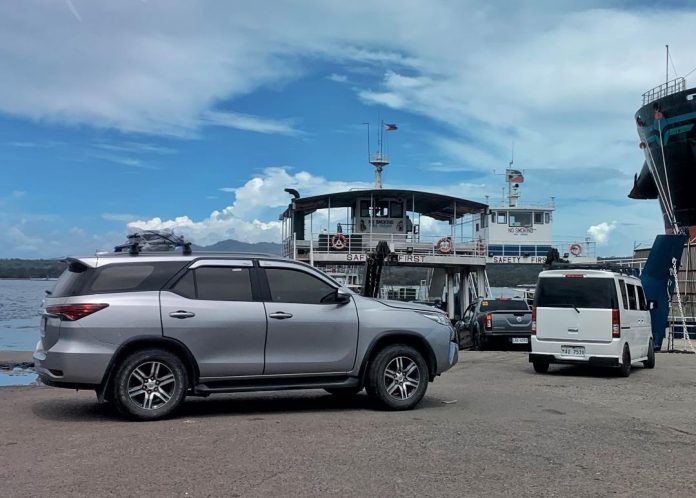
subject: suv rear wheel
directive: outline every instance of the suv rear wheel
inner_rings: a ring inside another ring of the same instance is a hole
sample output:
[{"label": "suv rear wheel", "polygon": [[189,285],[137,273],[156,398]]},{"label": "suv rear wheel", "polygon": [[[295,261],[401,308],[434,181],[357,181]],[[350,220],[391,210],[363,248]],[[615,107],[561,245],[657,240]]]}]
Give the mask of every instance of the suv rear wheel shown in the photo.
[{"label": "suv rear wheel", "polygon": [[175,355],[167,351],[158,349],[150,349],[129,354],[117,367],[113,383],[113,397],[114,405],[120,413],[130,418],[140,420],[154,420],[163,418],[171,414],[180,404],[184,398],[187,384],[187,377],[186,370],[181,360]]},{"label": "suv rear wheel", "polygon": [[428,366],[422,354],[411,346],[398,344],[385,347],[380,351],[369,364],[366,382],[367,393],[384,408],[390,410],[406,410],[411,409],[419,403],[425,394],[429,378]]}]

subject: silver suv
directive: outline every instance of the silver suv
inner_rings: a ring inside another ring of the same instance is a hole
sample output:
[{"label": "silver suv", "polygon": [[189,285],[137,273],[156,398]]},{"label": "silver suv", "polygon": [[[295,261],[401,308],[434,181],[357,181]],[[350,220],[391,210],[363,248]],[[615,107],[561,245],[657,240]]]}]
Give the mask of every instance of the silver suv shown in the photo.
[{"label": "silver suv", "polygon": [[186,395],[205,396],[215,393],[270,390],[322,388],[335,395],[352,395],[364,389],[385,409],[400,410],[413,408],[424,396],[428,382],[457,363],[458,353],[454,330],[445,314],[429,306],[371,299],[357,295],[317,269],[292,260],[257,254],[112,254],[74,259],[46,298],[40,337],[33,358],[42,383],[58,387],[96,390],[99,401],[110,400],[123,416],[149,421],[170,415],[182,402]]}]

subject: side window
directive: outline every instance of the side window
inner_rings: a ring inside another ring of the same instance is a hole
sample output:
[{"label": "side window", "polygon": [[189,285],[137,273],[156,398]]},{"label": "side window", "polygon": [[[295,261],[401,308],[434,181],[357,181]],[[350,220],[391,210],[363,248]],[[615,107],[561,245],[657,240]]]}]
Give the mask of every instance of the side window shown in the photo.
[{"label": "side window", "polygon": [[544,222],[544,216],[543,218],[544,213],[542,212],[535,212],[534,215],[534,224],[543,224]]},{"label": "side window", "polygon": [[648,308],[643,289],[641,286],[636,286],[636,288],[638,295],[638,301],[639,309],[642,310],[647,310]]},{"label": "side window", "polygon": [[194,275],[194,270],[189,270],[176,284],[172,289],[176,293],[184,297],[191,299],[195,299],[196,297]]},{"label": "side window", "polygon": [[507,222],[507,213],[505,212],[499,212],[497,215],[497,223],[500,224],[506,224]]},{"label": "side window", "polygon": [[621,279],[619,282],[622,300],[624,309],[628,309],[628,300],[626,286],[625,281]]},{"label": "side window", "polygon": [[282,268],[266,268],[265,271],[270,289],[271,299],[274,302],[310,304],[329,304],[334,302],[331,298],[335,293],[335,289],[328,284],[317,278],[302,271]]},{"label": "side window", "polygon": [[628,296],[629,306],[630,311],[631,310],[636,310],[638,309],[637,304],[635,288],[636,287],[632,284],[626,284]]},{"label": "side window", "polygon": [[197,294],[197,298],[203,300],[230,301],[253,301],[249,269],[245,268],[223,267],[200,267],[195,270],[195,277]]},{"label": "side window", "polygon": [[105,267],[99,271],[97,276],[91,286],[91,290],[97,292],[104,292],[134,290],[148,278],[154,272],[154,266],[149,264],[138,264],[134,265],[124,264],[113,264]]}]

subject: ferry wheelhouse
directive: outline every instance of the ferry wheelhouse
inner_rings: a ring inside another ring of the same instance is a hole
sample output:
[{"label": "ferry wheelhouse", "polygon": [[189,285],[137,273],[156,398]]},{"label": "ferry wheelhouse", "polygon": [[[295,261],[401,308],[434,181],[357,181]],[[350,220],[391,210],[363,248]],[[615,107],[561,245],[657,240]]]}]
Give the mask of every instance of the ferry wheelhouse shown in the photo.
[{"label": "ferry wheelhouse", "polygon": [[[296,190],[286,189],[294,198],[281,216],[284,256],[322,267],[346,279],[346,283],[357,287],[357,280],[350,282],[360,268],[364,267],[361,281],[363,294],[378,296],[374,289],[366,293],[366,286],[375,281],[369,265],[378,260],[377,283],[381,272],[381,265],[423,267],[431,269],[429,281],[429,298],[442,296],[451,319],[455,319],[455,309],[465,309],[472,297],[486,294],[485,266],[488,249],[485,241],[471,236],[471,219],[485,216],[487,211],[485,204],[451,196],[411,190],[374,188],[369,190],[354,190],[302,198]],[[425,235],[422,229],[426,223],[430,234],[439,230],[437,235]],[[462,284],[472,292],[456,292]]]},{"label": "ferry wheelhouse", "polygon": [[521,264],[544,264],[549,253],[555,249],[560,257],[571,263],[596,263],[596,243],[589,238],[570,240],[553,240],[553,219],[555,207],[554,197],[547,204],[521,204],[519,188],[524,179],[520,171],[507,168],[506,173],[508,188],[507,199],[497,205],[491,205],[486,213],[482,213],[473,226],[474,238],[485,242],[487,248],[486,259],[488,263]]}]

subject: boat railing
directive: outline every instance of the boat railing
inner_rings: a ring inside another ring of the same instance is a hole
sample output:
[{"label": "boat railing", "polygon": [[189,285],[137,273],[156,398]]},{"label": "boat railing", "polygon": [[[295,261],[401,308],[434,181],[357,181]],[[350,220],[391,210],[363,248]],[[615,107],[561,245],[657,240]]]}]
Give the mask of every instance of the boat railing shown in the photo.
[{"label": "boat railing", "polygon": [[492,240],[488,242],[488,257],[495,257],[499,256],[508,257],[536,257],[547,256],[550,249],[557,249],[561,257],[568,258],[572,255],[573,258],[583,257],[592,259],[596,258],[596,242],[592,241],[561,241],[557,240],[551,241],[517,242],[513,242],[508,240],[502,241]]},{"label": "boat railing", "polygon": [[391,233],[363,233],[322,232],[311,234],[311,240],[297,240],[293,238],[287,238],[283,243],[283,255],[297,259],[303,259],[311,253],[333,253],[365,254],[374,250],[379,242],[386,241],[392,253],[419,256],[464,256],[485,257],[487,253],[487,245],[484,240],[449,235],[433,236]]},{"label": "boat railing", "polygon": [[642,95],[643,99],[643,106],[663,97],[686,90],[686,81],[684,77],[678,77],[649,90]]}]

